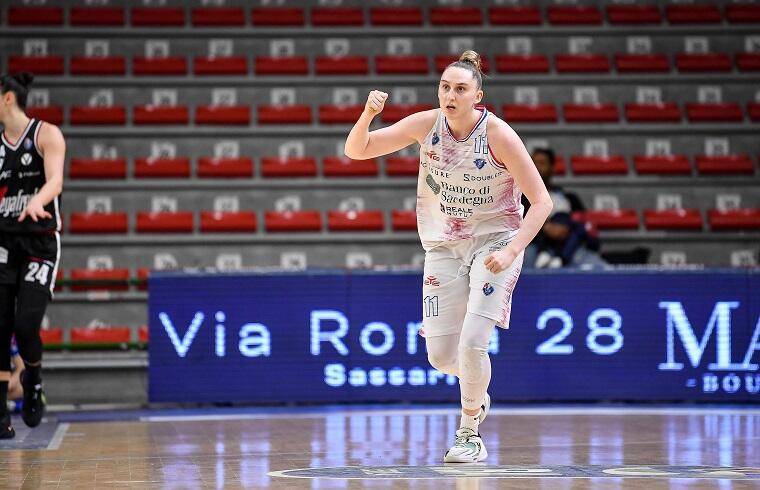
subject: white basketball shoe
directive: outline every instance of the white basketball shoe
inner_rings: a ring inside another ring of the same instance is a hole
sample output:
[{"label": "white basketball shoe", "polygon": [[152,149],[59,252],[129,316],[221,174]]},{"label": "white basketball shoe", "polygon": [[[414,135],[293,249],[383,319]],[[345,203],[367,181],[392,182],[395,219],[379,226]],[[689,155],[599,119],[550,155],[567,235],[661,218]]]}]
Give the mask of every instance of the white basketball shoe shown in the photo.
[{"label": "white basketball shoe", "polygon": [[469,428],[461,428],[456,431],[456,437],[454,445],[445,453],[444,460],[445,463],[471,463],[483,461],[487,458],[488,454],[481,438],[476,432]]}]

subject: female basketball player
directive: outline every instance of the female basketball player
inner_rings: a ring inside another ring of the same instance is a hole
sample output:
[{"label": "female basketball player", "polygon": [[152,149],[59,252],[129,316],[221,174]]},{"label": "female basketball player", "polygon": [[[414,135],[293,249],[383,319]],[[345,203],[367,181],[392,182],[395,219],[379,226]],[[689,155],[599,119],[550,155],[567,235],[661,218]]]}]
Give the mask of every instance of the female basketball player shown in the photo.
[{"label": "female basketball player", "polygon": [[[550,196],[521,140],[510,126],[478,104],[483,97],[480,55],[468,50],[443,72],[438,88],[439,109],[415,113],[388,127],[369,132],[368,128],[373,118],[383,110],[388,94],[378,91],[370,92],[364,111],[349,134],[345,146],[345,155],[355,159],[367,159],[394,152],[416,142],[420,144],[420,167],[417,191],[417,229],[425,252],[423,295],[425,302],[423,324],[429,361],[438,370],[459,377],[462,408],[461,422],[453,445],[444,456],[444,462],[474,462],[484,460],[488,454],[477,429],[490,407],[490,398],[486,392],[491,376],[491,365],[487,349],[494,325],[508,328],[512,294],[521,269],[524,250],[544,223],[552,207]],[[522,219],[521,192],[528,197],[532,207]]]},{"label": "female basketball player", "polygon": [[47,304],[51,298],[60,257],[60,219],[58,197],[62,191],[65,142],[60,130],[56,126],[30,118],[24,113],[32,75],[27,73],[0,76],[0,121],[4,128],[0,144],[0,438],[11,438],[15,435],[7,410],[7,397],[10,366],[10,341],[14,332],[25,369],[21,380],[24,391],[22,417],[26,425],[33,427],[39,425],[43,415],[45,402],[41,386],[42,345],[40,335],[40,326]]}]

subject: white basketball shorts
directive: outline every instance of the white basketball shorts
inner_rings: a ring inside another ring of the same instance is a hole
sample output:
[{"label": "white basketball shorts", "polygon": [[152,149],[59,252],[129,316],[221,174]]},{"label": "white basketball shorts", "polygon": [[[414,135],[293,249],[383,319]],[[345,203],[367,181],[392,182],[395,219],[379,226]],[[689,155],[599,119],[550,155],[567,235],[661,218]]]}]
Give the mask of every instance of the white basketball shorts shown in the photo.
[{"label": "white basketball shorts", "polygon": [[510,318],[512,295],[522,267],[524,253],[519,254],[509,268],[497,274],[486,269],[484,262],[488,255],[505,247],[514,235],[514,232],[490,234],[467,239],[429,243],[423,244],[426,251],[424,266],[423,289],[423,327],[425,337],[432,337],[460,333],[467,312],[493,319],[496,325],[503,328],[508,328]]}]

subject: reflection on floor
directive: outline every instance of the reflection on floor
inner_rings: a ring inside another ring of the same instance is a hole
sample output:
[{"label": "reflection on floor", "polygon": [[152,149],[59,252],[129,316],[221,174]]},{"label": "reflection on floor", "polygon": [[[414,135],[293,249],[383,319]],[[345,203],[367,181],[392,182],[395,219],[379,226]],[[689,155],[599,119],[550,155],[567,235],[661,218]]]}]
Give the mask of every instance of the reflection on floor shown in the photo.
[{"label": "reflection on floor", "polygon": [[[328,407],[320,409],[273,409],[197,410],[55,415],[43,426],[30,432],[17,417],[13,419],[21,437],[0,443],[0,488],[138,488],[193,489],[218,488],[325,489],[391,488],[396,489],[579,489],[583,488],[634,489],[760,488],[760,410],[745,408],[646,409],[589,407],[494,410],[480,429],[490,455],[483,465],[442,465],[442,455],[451,443],[459,416],[452,408],[426,407],[400,409],[357,407]],[[46,444],[29,445],[28,441],[46,440]]]}]

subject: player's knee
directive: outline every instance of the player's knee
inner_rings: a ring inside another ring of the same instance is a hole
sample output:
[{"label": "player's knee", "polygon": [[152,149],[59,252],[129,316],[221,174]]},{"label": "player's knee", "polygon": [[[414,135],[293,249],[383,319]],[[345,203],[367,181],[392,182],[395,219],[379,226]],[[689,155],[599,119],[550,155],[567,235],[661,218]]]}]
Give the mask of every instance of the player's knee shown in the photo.
[{"label": "player's knee", "polygon": [[475,383],[481,380],[485,371],[485,364],[488,360],[488,356],[487,349],[479,348],[466,345],[462,345],[459,349],[460,369],[460,377],[466,382],[471,383]]},{"label": "player's knee", "polygon": [[428,351],[428,359],[430,364],[436,369],[447,374],[456,374],[457,361],[456,354],[446,353],[442,352]]}]

